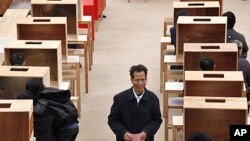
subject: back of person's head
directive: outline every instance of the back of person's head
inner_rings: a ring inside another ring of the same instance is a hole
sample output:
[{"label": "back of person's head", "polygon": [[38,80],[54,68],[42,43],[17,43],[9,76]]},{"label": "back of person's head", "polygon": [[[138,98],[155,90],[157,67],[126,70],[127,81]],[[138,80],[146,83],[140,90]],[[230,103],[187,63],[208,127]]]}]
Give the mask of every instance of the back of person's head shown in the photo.
[{"label": "back of person's head", "polygon": [[14,99],[14,95],[13,94],[9,89],[5,88],[0,88],[0,99]]},{"label": "back of person's head", "polygon": [[26,84],[25,90],[26,88],[26,90],[32,92],[30,93],[34,93],[33,94],[34,99],[42,90],[44,90],[45,87],[41,79],[37,78],[34,78],[30,79]]},{"label": "back of person's head", "polygon": [[24,57],[23,53],[13,53],[12,55],[11,53],[10,60],[10,64],[13,65],[23,65],[24,61]]},{"label": "back of person's head", "polygon": [[211,137],[208,135],[204,133],[199,132],[195,132],[193,133],[189,136],[188,141],[212,141]]},{"label": "back of person's head", "polygon": [[236,18],[233,12],[229,11],[228,11],[222,15],[227,17],[227,29],[233,29],[236,22]]},{"label": "back of person's head", "polygon": [[134,76],[134,72],[139,72],[143,71],[144,72],[146,77],[147,77],[147,73],[148,69],[143,65],[139,64],[140,65],[135,65],[131,67],[129,71],[130,71],[130,75],[133,80]]},{"label": "back of person's head", "polygon": [[204,71],[210,71],[214,70],[214,63],[212,59],[210,58],[203,58],[205,59],[201,59],[200,62],[200,69]]},{"label": "back of person's head", "polygon": [[181,10],[177,12],[176,15],[177,19],[179,16],[189,16],[189,14],[187,10]]},{"label": "back of person's head", "polygon": [[237,40],[230,40],[230,43],[236,43],[237,44],[238,52],[239,57],[241,57],[242,52],[243,48],[243,43],[241,41]]}]

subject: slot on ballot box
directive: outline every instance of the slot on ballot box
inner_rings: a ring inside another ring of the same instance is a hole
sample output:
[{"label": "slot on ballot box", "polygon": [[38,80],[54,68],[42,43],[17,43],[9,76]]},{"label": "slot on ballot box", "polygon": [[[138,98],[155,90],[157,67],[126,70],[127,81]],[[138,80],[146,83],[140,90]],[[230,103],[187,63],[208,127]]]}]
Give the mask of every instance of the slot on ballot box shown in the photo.
[{"label": "slot on ballot box", "polygon": [[187,96],[192,96],[223,97],[245,97],[244,88],[244,81],[242,72],[238,71],[185,71],[184,91],[184,95]]}]

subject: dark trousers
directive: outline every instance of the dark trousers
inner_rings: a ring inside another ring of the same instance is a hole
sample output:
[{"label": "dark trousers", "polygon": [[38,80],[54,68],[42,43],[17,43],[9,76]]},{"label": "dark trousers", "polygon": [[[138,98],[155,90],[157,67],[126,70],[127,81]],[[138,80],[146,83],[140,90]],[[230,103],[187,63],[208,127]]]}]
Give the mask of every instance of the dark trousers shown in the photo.
[{"label": "dark trousers", "polygon": [[77,136],[79,131],[79,127],[72,129],[67,129],[59,130],[57,133],[57,140],[60,141],[75,141],[75,140]]}]

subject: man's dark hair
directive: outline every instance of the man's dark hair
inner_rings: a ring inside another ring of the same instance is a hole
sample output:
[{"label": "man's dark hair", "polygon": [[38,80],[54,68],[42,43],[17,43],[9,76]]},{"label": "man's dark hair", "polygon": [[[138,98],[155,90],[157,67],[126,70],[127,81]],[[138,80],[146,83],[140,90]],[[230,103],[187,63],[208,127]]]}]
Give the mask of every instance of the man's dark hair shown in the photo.
[{"label": "man's dark hair", "polygon": [[10,60],[10,64],[13,65],[23,65],[24,60],[24,56],[23,53],[13,53],[12,55],[11,53]]},{"label": "man's dark hair", "polygon": [[208,58],[203,58],[205,59],[201,59],[200,62],[200,66],[201,70],[208,71],[214,70],[214,63],[212,59]]},{"label": "man's dark hair", "polygon": [[36,98],[41,91],[44,90],[45,87],[41,79],[37,78],[33,78],[29,80],[26,84],[26,85],[25,89],[33,94],[34,99],[36,99]]},{"label": "man's dark hair", "polygon": [[144,72],[147,78],[147,73],[148,69],[143,65],[139,64],[140,65],[135,65],[131,67],[129,71],[130,73],[131,78],[133,79],[134,77],[134,72],[139,72],[144,71]]},{"label": "man's dark hair", "polygon": [[180,16],[189,16],[189,14],[187,10],[181,10],[176,13],[177,18]]},{"label": "man's dark hair", "polygon": [[193,133],[189,136],[188,141],[212,141],[211,137],[208,135],[204,133],[199,132],[195,132]]},{"label": "man's dark hair", "polygon": [[227,12],[223,14],[223,16],[227,16],[227,29],[233,29],[236,22],[236,18],[233,12],[229,11],[227,11]]}]

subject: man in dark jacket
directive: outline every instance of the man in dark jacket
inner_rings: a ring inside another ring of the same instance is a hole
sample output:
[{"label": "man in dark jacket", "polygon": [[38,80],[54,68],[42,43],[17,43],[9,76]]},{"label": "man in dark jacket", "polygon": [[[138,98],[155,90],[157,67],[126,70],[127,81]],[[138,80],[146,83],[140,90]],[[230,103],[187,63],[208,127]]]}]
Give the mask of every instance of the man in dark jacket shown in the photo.
[{"label": "man in dark jacket", "polygon": [[33,78],[28,81],[24,92],[18,95],[17,99],[33,99],[34,109],[34,136],[36,137],[36,141],[75,141],[77,135],[79,131],[78,123],[77,116],[78,118],[78,113],[76,108],[70,100],[71,94],[69,90],[60,90],[56,88],[51,88],[45,87],[40,79]]},{"label": "man in dark jacket", "polygon": [[37,99],[37,103],[35,106],[35,112],[38,116],[38,114],[42,114],[46,111],[48,110],[52,110],[55,114],[56,115],[54,123],[55,131],[56,136],[58,141],[75,141],[76,138],[79,131],[77,116],[78,118],[78,112],[76,108],[72,102],[70,100],[71,94],[69,90],[62,90],[51,88],[46,88],[38,95]]},{"label": "man in dark jacket", "polygon": [[113,132],[116,134],[116,141],[132,141],[134,137],[139,135],[141,140],[148,141],[154,141],[154,135],[159,128],[162,122],[160,108],[159,104],[159,100],[155,94],[145,88],[147,80],[147,68],[142,65],[139,65],[130,67],[130,72],[131,80],[133,87],[122,92],[118,94],[114,97],[114,102],[111,108],[110,114],[108,117],[108,123]]},{"label": "man in dark jacket", "polygon": [[232,42],[229,40],[238,40],[242,42],[243,46],[242,55],[240,56],[244,59],[248,58],[247,57],[247,53],[249,49],[249,47],[248,46],[245,38],[244,35],[238,32],[234,29],[234,26],[236,22],[236,18],[233,12],[229,11],[226,12],[222,15],[227,17],[227,39],[228,41],[226,42]]}]

